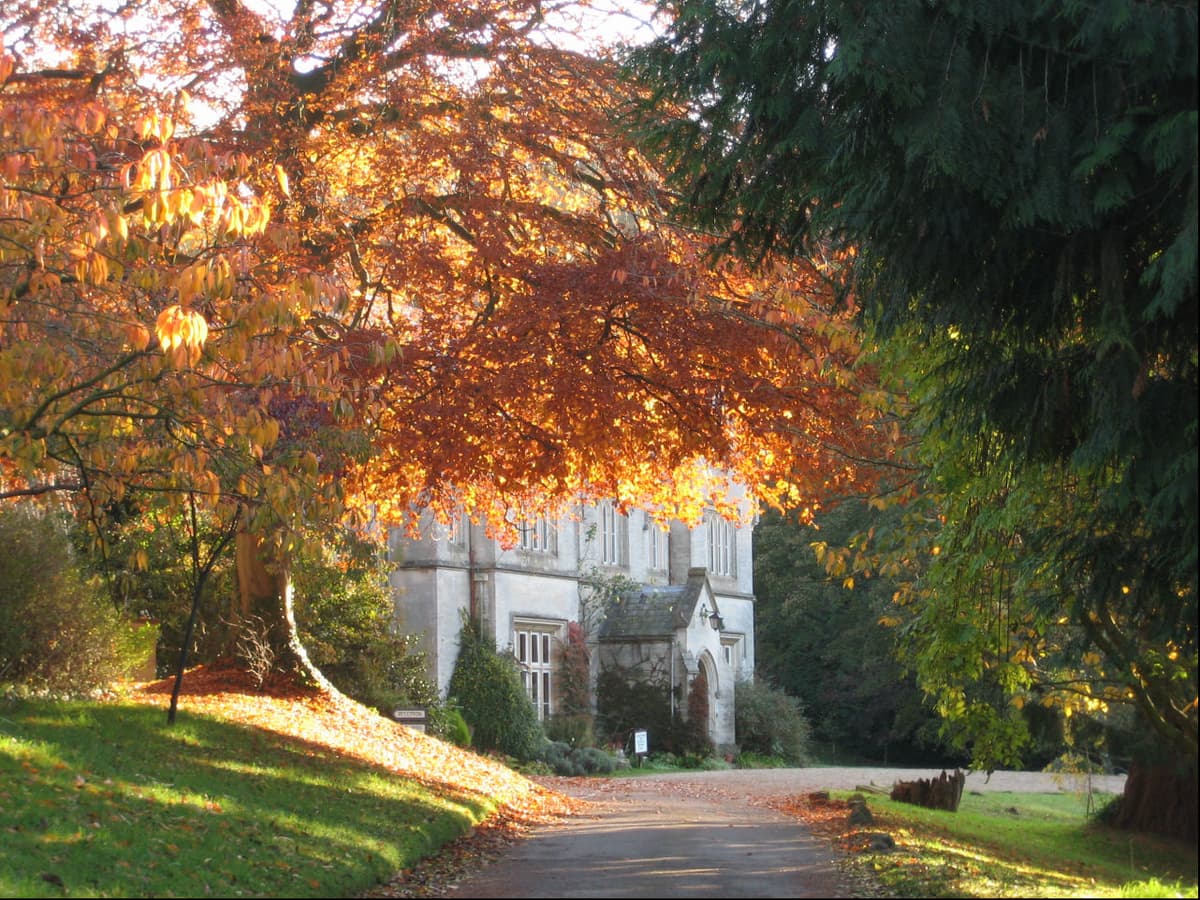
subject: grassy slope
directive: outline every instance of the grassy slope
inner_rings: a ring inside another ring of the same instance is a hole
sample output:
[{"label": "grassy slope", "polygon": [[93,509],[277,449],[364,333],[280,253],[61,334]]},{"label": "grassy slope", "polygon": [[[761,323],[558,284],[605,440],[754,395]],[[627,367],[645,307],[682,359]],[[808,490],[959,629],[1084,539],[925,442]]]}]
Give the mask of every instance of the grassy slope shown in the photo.
[{"label": "grassy slope", "polygon": [[[855,868],[872,872],[897,897],[1050,897],[1197,896],[1197,848],[1166,840],[1091,825],[1086,815],[1086,797],[1074,794],[966,793],[957,813],[929,810],[874,795],[866,797],[876,821],[870,827],[846,828],[847,806],[836,799],[849,796],[848,792],[835,792],[835,802],[825,805],[801,797],[782,805],[850,851]],[[892,835],[897,847],[889,852],[874,852],[866,848],[871,834]],[[1109,796],[1095,798],[1101,805]]]},{"label": "grassy slope", "polygon": [[[404,729],[353,703],[286,686],[259,694],[232,673],[200,670],[189,674],[177,725],[166,727],[167,684],[146,686],[117,703],[25,702],[0,705],[0,896],[349,896],[363,893],[463,833],[498,809],[534,821],[540,813],[565,812],[566,803],[498,763]],[[1183,895],[1196,896],[1196,849],[1086,826],[1081,799],[1070,795],[968,794],[958,813],[940,813],[869,797],[878,822],[868,829],[846,831],[844,803],[790,809],[848,849],[859,850],[864,833],[886,831],[897,840],[896,852],[851,854],[860,867],[877,874],[896,896],[1094,896],[1146,896],[1150,878],[1181,887]]]},{"label": "grassy slope", "polygon": [[231,673],[198,671],[189,675],[176,726],[166,726],[164,685],[149,686],[116,703],[25,701],[0,705],[0,896],[346,896],[363,892],[460,835],[498,809],[553,810],[556,798],[498,763],[397,726],[359,705],[286,686],[261,695]]}]

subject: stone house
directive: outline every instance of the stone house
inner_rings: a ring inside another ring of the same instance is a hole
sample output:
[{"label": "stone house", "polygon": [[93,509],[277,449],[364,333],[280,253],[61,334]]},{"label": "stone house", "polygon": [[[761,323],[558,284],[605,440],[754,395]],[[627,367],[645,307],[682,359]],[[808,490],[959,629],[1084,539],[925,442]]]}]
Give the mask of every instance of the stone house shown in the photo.
[{"label": "stone house", "polygon": [[445,696],[456,660],[462,612],[475,614],[499,649],[511,651],[521,665],[526,688],[542,720],[559,711],[558,667],[569,622],[582,620],[589,592],[583,576],[616,577],[638,587],[627,590],[589,634],[593,682],[600,667],[651,665],[668,676],[686,716],[688,692],[695,686],[708,692],[706,733],[718,748],[729,750],[734,744],[734,682],[752,676],[754,669],[754,611],[751,526],[740,527],[710,512],[696,528],[675,521],[665,530],[640,510],[623,516],[611,502],[581,507],[573,515],[554,520],[540,517],[522,524],[518,546],[506,550],[481,527],[463,519],[446,527],[430,520],[417,540],[396,529],[389,535],[389,554],[398,566],[392,576],[399,630],[420,636],[435,681]]}]

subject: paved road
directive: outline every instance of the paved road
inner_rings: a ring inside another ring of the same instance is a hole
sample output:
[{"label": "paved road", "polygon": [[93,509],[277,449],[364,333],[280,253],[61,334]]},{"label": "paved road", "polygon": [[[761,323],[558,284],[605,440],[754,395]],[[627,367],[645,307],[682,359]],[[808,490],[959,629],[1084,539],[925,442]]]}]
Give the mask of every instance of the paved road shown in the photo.
[{"label": "paved road", "polygon": [[[762,804],[768,799],[824,788],[851,789],[860,784],[891,785],[895,780],[932,777],[941,770],[813,768],[782,770],[745,770],[648,776],[634,779],[538,779],[557,790],[592,801],[590,810],[560,825],[537,829],[505,857],[455,887],[450,896],[487,898],[516,897],[540,898],[847,897],[852,895],[838,874],[836,853],[793,819]],[[982,775],[968,775],[966,790],[1056,791],[1076,788],[1039,773],[997,772],[989,780]],[[1121,791],[1124,778],[1108,777],[1093,784],[1096,790]]]},{"label": "paved road", "polygon": [[767,808],[695,795],[664,793],[638,780],[623,781],[621,795],[595,801],[587,813],[556,826],[538,829],[505,857],[459,885],[453,895],[476,898],[525,897],[531,898],[790,897],[843,897],[832,852],[792,818]]}]

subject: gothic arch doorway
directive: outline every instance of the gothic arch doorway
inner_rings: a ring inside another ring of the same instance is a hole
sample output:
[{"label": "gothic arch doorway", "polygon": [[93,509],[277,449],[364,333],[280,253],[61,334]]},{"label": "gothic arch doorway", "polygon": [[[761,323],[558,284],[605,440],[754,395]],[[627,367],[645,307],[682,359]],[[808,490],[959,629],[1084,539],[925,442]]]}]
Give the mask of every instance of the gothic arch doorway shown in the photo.
[{"label": "gothic arch doorway", "polygon": [[699,659],[698,671],[691,684],[688,699],[688,719],[697,730],[698,734],[704,741],[711,742],[715,733],[718,687],[718,677],[710,654],[706,652]]}]

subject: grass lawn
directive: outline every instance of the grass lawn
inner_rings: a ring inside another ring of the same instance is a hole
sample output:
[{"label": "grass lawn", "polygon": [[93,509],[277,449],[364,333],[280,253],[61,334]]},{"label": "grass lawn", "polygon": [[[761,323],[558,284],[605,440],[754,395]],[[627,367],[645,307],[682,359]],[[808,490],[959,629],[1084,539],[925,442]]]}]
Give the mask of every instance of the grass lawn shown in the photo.
[{"label": "grass lawn", "polygon": [[[399,726],[352,702],[287,685],[258,693],[236,672],[200,670],[189,673],[176,725],[166,726],[167,684],[143,686],[117,702],[16,701],[0,703],[0,897],[205,896],[357,896],[365,893],[471,829],[497,810],[529,824],[566,811],[564,801],[501,764]],[[844,847],[853,866],[900,897],[1197,896],[1196,848],[1089,825],[1084,798],[1071,794],[966,794],[958,813],[937,812],[869,795],[875,826],[846,830],[845,792],[820,805],[799,797],[781,805]],[[862,850],[871,832],[888,832],[898,845],[888,853]]]},{"label": "grass lawn", "polygon": [[177,724],[166,726],[165,694],[145,694],[118,703],[22,701],[0,704],[0,897],[203,896],[352,896],[373,887],[468,830],[503,805],[534,809],[547,793],[502,765],[402,728],[355,704],[292,691],[273,696],[226,684],[204,692],[202,676],[192,675],[202,693],[183,695]]},{"label": "grass lawn", "polygon": [[[891,801],[886,796],[867,795],[867,803],[877,822],[871,826],[846,830],[844,808],[835,803],[836,814],[824,817],[824,831],[852,852],[853,865],[874,871],[882,883],[897,897],[1197,897],[1197,847],[1093,825],[1087,816],[1087,798],[1077,794],[965,793],[958,812],[937,811]],[[872,833],[891,834],[897,848],[886,853],[864,849]],[[804,808],[792,810],[803,818],[821,820],[820,812]],[[834,799],[850,797],[850,792],[834,792]],[[1094,799],[1101,805],[1111,796],[1101,795]]]}]

